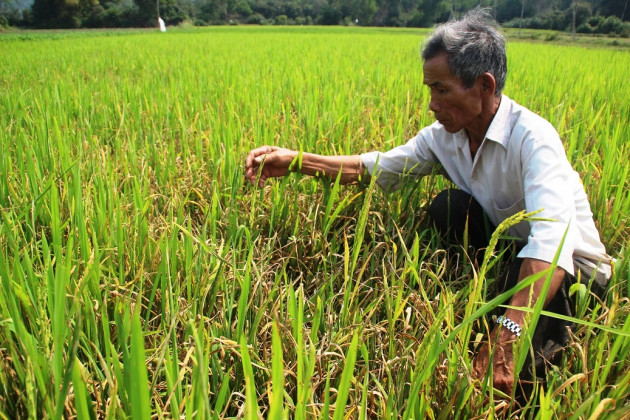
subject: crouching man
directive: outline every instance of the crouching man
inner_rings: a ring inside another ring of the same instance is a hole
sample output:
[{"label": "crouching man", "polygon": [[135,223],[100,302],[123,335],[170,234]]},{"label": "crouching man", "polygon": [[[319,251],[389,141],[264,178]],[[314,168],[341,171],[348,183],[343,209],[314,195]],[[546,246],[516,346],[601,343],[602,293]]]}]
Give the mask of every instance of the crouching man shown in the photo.
[{"label": "crouching man", "polygon": [[[558,134],[550,123],[502,94],[507,72],[505,40],[493,19],[483,9],[475,9],[462,18],[438,26],[423,47],[423,80],[430,90],[430,107],[437,121],[422,130],[408,142],[385,153],[375,152],[351,156],[325,156],[303,153],[299,170],[304,174],[336,177],[341,172],[341,183],[352,183],[374,176],[380,187],[390,191],[410,177],[420,177],[434,173],[438,167],[458,188],[443,191],[435,197],[429,209],[429,215],[440,232],[456,241],[461,240],[468,220],[468,242],[479,250],[487,245],[492,228],[517,212],[543,210],[536,216],[545,219],[512,226],[510,234],[521,239],[520,250],[504,279],[504,287],[511,287],[532,274],[548,271],[559,247],[561,251],[544,303],[547,310],[572,315],[567,288],[578,276],[584,280],[594,274],[591,291],[603,294],[611,273],[611,261],[600,240],[582,183],[568,161]],[[514,359],[511,346],[523,331],[526,312],[516,309],[506,309],[487,340],[492,342],[495,356],[491,358],[487,341],[474,358],[474,372],[481,377],[485,376],[492,359],[494,387],[511,393],[514,377]],[[262,187],[267,178],[285,176],[299,152],[271,146],[264,146],[251,151],[246,158],[246,178]],[[543,360],[565,345],[568,337],[564,321],[543,317],[538,324],[533,344],[537,359]],[[531,308],[538,301],[546,276],[541,274],[541,278],[512,296],[509,307]]]}]

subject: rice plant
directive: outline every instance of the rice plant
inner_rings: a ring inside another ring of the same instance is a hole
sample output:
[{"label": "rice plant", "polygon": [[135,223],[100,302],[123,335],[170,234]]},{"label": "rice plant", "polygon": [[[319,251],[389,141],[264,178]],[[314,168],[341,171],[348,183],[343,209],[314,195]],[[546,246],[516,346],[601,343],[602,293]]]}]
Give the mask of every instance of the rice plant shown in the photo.
[{"label": "rice plant", "polygon": [[448,181],[430,176],[387,196],[374,185],[342,187],[334,180],[318,180],[293,174],[256,190],[244,182],[243,162],[248,150],[265,143],[325,154],[356,153],[399,145],[431,121],[418,51],[427,31],[354,28],[221,27],[170,31],[62,32],[0,37],[0,273],[0,412],[3,418],[225,418],[433,418],[509,416],[531,417],[618,418],[630,415],[630,347],[629,176],[630,101],[628,52],[520,42],[508,43],[509,74],[505,93],[551,121],[561,134],[572,166],[581,174],[603,242],[617,261],[605,301],[584,294],[579,300],[579,324],[561,365],[550,372],[524,405],[511,406],[484,382],[470,376],[474,345],[489,327],[486,316],[508,301],[507,293],[491,300],[487,293],[505,265],[490,251],[479,268],[463,250],[448,253],[425,220],[423,208]]}]

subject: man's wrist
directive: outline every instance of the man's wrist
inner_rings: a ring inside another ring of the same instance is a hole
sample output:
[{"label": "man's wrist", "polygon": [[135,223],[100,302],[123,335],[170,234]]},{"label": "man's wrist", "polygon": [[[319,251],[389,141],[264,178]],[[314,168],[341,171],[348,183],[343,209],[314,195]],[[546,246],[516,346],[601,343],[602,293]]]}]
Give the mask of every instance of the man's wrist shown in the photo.
[{"label": "man's wrist", "polygon": [[497,325],[510,332],[517,337],[520,337],[522,330],[522,325],[516,322],[505,315],[500,315],[496,321]]},{"label": "man's wrist", "polygon": [[292,158],[291,162],[288,167],[288,173],[291,172],[301,172],[301,167],[303,164],[302,159],[303,161],[303,154],[301,158],[300,156],[300,152],[292,150],[291,149],[291,154]]}]

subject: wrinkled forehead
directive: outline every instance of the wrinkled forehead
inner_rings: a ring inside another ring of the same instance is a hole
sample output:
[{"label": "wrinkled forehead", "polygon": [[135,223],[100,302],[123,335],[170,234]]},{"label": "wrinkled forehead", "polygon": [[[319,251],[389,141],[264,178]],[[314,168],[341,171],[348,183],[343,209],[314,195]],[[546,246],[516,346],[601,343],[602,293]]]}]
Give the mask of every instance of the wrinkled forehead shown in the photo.
[{"label": "wrinkled forehead", "polygon": [[431,87],[441,85],[456,83],[461,84],[461,80],[454,75],[453,74],[448,63],[446,54],[440,54],[425,60],[423,64],[423,84]]}]

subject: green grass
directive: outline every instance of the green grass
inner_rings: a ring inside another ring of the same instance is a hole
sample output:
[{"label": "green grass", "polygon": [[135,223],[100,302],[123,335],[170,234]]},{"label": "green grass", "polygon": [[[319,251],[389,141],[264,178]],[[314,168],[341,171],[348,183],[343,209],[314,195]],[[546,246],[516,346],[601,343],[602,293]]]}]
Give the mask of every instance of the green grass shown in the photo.
[{"label": "green grass", "polygon": [[[426,31],[356,28],[220,27],[158,33],[152,31],[59,33],[23,38],[0,36],[0,268],[0,411],[3,417],[184,417],[363,418],[504,416],[511,408],[489,400],[490,388],[470,376],[474,343],[488,328],[482,316],[508,300],[508,294],[492,300],[486,294],[504,266],[488,253],[485,270],[479,271],[462,251],[449,257],[423,219],[423,206],[449,182],[437,176],[424,179],[386,196],[375,186],[345,187],[296,175],[272,181],[261,191],[244,183],[243,159],[250,148],[267,143],[326,154],[385,150],[406,140],[431,120],[418,51]],[[624,417],[630,400],[630,351],[629,172],[630,64],[627,52],[510,41],[506,94],[550,120],[562,135],[570,162],[582,177],[603,242],[617,261],[608,296],[600,302],[588,297],[580,304],[581,322],[559,368],[550,371],[546,390],[538,386],[529,406],[510,410],[522,417]]]},{"label": "green grass", "polygon": [[516,40],[526,40],[530,42],[540,42],[549,43],[555,45],[570,45],[593,48],[611,48],[627,51],[630,46],[630,38],[617,36],[613,34],[608,35],[602,34],[584,34],[576,33],[575,36],[569,31],[542,30],[528,29],[509,28],[505,30],[509,39]]}]

